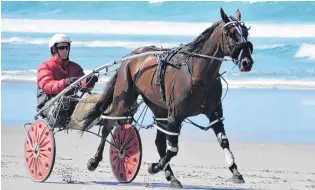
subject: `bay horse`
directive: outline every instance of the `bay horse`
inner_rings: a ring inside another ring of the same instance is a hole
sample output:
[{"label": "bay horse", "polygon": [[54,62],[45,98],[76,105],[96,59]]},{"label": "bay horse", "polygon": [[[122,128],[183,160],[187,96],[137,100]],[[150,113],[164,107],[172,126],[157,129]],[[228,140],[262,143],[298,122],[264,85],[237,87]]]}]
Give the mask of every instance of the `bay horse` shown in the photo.
[{"label": "bay horse", "polygon": [[[236,183],[246,183],[238,170],[232,153],[229,146],[229,142],[225,132],[223,121],[223,110],[221,102],[222,90],[221,76],[219,72],[224,56],[230,56],[241,72],[249,72],[253,64],[253,60],[251,56],[253,49],[252,43],[247,40],[249,30],[241,20],[241,13],[237,9],[235,17],[227,16],[222,7],[220,10],[221,20],[215,23],[199,35],[196,39],[180,48],[171,55],[165,60],[168,64],[165,70],[164,84],[165,92],[165,102],[163,96],[160,92],[160,88],[156,83],[158,62],[157,57],[151,55],[132,59],[128,61],[122,62],[116,73],[109,81],[100,99],[96,104],[94,108],[85,115],[85,122],[83,130],[89,126],[95,119],[100,117],[105,110],[109,116],[124,116],[128,115],[128,110],[136,101],[139,95],[141,95],[145,103],[150,109],[156,118],[167,118],[166,120],[157,122],[161,125],[164,125],[167,131],[179,134],[182,122],[188,117],[204,114],[212,124],[212,128],[220,145],[224,151],[228,167],[232,174],[231,180]],[[169,163],[174,156],[176,156],[179,150],[178,143],[178,135],[170,135],[157,130],[155,143],[160,157],[159,161],[150,165],[148,169],[150,174],[155,174],[164,169],[167,181],[170,181],[171,187],[182,187],[181,183],[174,175]],[[100,161],[101,161],[106,138],[114,126],[109,120],[107,124],[102,131],[102,139],[96,154],[88,163],[88,169],[92,171],[96,169]],[[146,46],[135,49],[130,55],[159,50],[164,50],[159,49],[154,46]]]}]

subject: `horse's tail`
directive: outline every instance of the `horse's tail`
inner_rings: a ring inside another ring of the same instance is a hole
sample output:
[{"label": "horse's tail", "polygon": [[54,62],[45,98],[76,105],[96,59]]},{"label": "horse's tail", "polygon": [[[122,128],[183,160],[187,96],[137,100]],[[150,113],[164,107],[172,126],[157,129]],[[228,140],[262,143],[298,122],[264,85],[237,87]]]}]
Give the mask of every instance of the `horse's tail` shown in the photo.
[{"label": "horse's tail", "polygon": [[100,112],[99,114],[103,113],[109,107],[113,100],[114,91],[117,77],[118,73],[117,71],[114,76],[109,80],[100,99],[96,105],[97,110],[101,111]]},{"label": "horse's tail", "polygon": [[96,119],[101,116],[101,115],[111,104],[113,100],[114,91],[118,72],[116,72],[116,73],[107,83],[103,93],[101,96],[101,97],[95,105],[95,107],[85,114],[84,118],[83,118],[85,121],[83,125],[82,131],[86,130],[92,122]]}]

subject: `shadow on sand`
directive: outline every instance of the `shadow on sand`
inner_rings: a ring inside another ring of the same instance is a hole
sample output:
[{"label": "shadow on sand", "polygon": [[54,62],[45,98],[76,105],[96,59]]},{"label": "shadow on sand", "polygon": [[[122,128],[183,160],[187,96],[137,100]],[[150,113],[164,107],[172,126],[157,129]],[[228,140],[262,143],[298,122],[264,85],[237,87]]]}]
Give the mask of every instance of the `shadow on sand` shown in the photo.
[{"label": "shadow on sand", "polygon": [[[77,181],[69,182],[63,181],[57,182],[52,181],[48,181],[44,183],[61,184],[70,184],[68,185],[75,184],[90,185],[94,184],[110,186],[125,187],[138,187],[155,188],[162,189],[160,188],[167,189],[172,189],[169,183],[145,183],[135,182],[124,184],[125,183],[116,182],[96,181],[85,181],[87,182]],[[215,187],[199,185],[183,185],[183,188],[181,189],[189,189],[194,190],[192,189],[211,190],[248,190],[250,189],[242,188],[222,187]]]},{"label": "shadow on sand", "polygon": [[[129,187],[135,186],[151,188],[159,188],[157,189],[163,188],[168,189],[172,189],[169,183],[145,183],[133,182],[128,184],[124,184],[117,182],[111,182],[95,181],[91,181],[91,183],[99,184],[101,185],[120,186],[131,186]],[[183,185],[183,188],[181,189],[192,189],[211,190],[248,190],[244,188],[240,188],[222,187],[215,187],[207,186],[189,185]]]}]

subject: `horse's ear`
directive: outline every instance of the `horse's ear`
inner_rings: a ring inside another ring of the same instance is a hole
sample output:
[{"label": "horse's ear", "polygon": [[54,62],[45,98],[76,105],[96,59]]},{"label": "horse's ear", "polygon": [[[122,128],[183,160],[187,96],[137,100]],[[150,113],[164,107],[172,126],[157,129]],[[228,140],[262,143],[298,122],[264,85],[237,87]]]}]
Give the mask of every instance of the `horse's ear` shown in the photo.
[{"label": "horse's ear", "polygon": [[231,21],[229,19],[228,17],[225,13],[223,9],[221,8],[220,7],[220,12],[222,20],[226,23]]},{"label": "horse's ear", "polygon": [[239,8],[236,12],[236,17],[237,21],[241,21],[241,11],[240,13]]}]

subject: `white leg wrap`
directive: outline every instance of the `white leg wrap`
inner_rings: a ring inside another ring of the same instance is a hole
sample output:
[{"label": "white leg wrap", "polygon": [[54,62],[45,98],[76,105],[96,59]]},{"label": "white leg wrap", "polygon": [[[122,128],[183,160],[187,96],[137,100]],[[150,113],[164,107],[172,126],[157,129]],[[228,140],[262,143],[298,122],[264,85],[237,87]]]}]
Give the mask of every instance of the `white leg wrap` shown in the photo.
[{"label": "white leg wrap", "polygon": [[232,153],[229,149],[226,148],[222,150],[224,150],[225,157],[227,162],[227,166],[230,167],[233,165],[234,161],[234,157]]},{"label": "white leg wrap", "polygon": [[220,144],[221,144],[223,139],[227,139],[226,135],[220,132],[220,133],[217,134],[217,138]]},{"label": "white leg wrap", "polygon": [[169,161],[168,164],[167,162],[163,168],[164,172],[169,164]]},{"label": "white leg wrap", "polygon": [[178,150],[178,148],[176,147],[171,146],[169,142],[167,140],[167,150],[170,150],[172,152],[177,152]]}]

